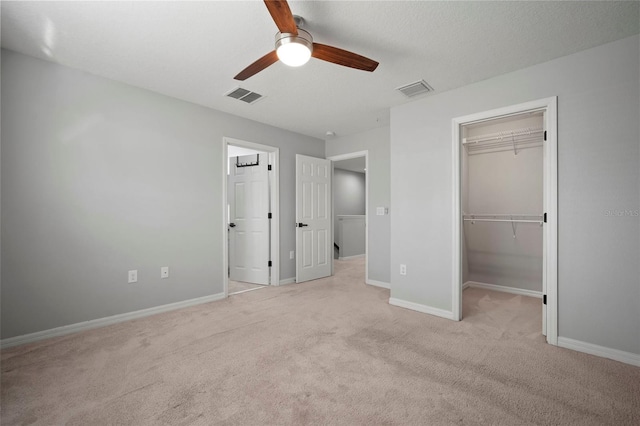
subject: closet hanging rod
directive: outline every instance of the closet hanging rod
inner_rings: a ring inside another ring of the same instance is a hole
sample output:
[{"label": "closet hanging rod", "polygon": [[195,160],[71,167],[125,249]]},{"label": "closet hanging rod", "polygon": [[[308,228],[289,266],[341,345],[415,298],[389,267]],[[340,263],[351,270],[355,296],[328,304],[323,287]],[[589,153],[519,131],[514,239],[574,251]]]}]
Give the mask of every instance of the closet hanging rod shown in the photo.
[{"label": "closet hanging rod", "polygon": [[523,216],[529,217],[533,217],[542,219],[543,215],[541,214],[512,214],[514,213],[506,214],[487,214],[489,213],[481,214],[474,214],[466,213],[462,215],[466,218],[467,217],[475,218],[486,217],[494,218],[495,217],[525,217]]},{"label": "closet hanging rod", "polygon": [[535,223],[542,224],[542,219],[538,220],[518,219],[487,219],[469,218],[465,218],[462,220],[466,221],[479,222],[498,222],[521,223]]},{"label": "closet hanging rod", "polygon": [[525,141],[543,140],[543,131],[534,132],[525,134],[513,134],[515,135],[508,134],[501,136],[481,138],[464,138],[462,143],[466,146],[480,145],[484,145],[489,143],[493,143],[510,142],[514,140],[518,142]]},{"label": "closet hanging rod", "polygon": [[506,140],[509,138],[527,136],[538,135],[542,135],[544,130],[536,127],[537,128],[528,128],[516,129],[508,131],[504,131],[487,134],[470,138],[463,138],[463,145],[479,143],[490,141],[502,140]]},{"label": "closet hanging rod", "polygon": [[467,149],[472,149],[476,147],[481,148],[493,146],[509,145],[516,141],[519,145],[527,143],[533,144],[542,142],[543,140],[541,135],[531,136],[527,135],[526,137],[516,137],[514,141],[510,138],[497,139],[493,139],[482,142],[463,142],[463,143]]}]

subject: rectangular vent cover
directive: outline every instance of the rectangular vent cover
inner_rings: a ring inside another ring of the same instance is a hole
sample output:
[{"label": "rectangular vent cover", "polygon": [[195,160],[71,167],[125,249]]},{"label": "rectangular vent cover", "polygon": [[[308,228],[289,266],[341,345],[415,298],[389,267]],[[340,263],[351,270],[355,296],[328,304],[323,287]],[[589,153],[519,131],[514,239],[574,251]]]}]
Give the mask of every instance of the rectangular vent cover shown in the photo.
[{"label": "rectangular vent cover", "polygon": [[396,89],[402,93],[409,98],[424,94],[433,91],[433,88],[427,84],[424,80],[422,80],[400,87]]},{"label": "rectangular vent cover", "polygon": [[242,101],[246,103],[251,104],[257,101],[263,97],[263,96],[255,92],[252,92],[246,89],[245,89],[239,87],[234,89],[227,93],[226,92],[226,96]]}]

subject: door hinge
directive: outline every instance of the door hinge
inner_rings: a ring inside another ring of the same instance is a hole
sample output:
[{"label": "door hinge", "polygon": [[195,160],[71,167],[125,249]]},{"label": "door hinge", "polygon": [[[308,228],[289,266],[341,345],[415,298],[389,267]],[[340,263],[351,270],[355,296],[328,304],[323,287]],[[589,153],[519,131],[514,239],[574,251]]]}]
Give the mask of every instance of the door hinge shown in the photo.
[{"label": "door hinge", "polygon": [[272,219],[272,213],[268,213],[268,219]]},{"label": "door hinge", "polygon": [[547,305],[547,295],[545,295],[547,294],[543,295],[543,304],[546,305]]},{"label": "door hinge", "polygon": [[268,267],[272,267],[272,262],[270,259],[268,262]]},{"label": "door hinge", "polygon": [[272,165],[268,165],[268,171],[271,171],[272,169]]},{"label": "door hinge", "polygon": [[548,140],[547,139],[547,132],[545,129],[543,136],[544,141]]},{"label": "door hinge", "polygon": [[543,222],[546,223],[547,223],[547,213],[545,212],[543,216]]}]

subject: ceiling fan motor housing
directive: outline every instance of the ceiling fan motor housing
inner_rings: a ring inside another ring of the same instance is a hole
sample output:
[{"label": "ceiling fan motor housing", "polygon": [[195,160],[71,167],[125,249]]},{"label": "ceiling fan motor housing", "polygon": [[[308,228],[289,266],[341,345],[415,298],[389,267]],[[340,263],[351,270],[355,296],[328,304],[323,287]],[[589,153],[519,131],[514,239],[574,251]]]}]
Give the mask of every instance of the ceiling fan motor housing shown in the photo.
[{"label": "ceiling fan motor housing", "polygon": [[292,43],[302,44],[308,48],[311,53],[313,50],[313,39],[310,33],[302,29],[298,28],[298,33],[297,35],[290,33],[284,33],[278,32],[275,37],[275,48],[276,50],[281,46],[285,44]]}]

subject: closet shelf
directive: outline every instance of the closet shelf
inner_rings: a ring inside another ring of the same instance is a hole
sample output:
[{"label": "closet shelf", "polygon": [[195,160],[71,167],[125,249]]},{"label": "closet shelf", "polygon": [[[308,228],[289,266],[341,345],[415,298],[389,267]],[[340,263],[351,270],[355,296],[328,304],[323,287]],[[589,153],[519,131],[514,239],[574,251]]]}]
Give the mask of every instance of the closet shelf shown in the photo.
[{"label": "closet shelf", "polygon": [[540,220],[535,220],[513,219],[488,219],[468,218],[463,219],[466,221],[479,222],[507,222],[514,223],[512,222],[519,223],[537,223],[541,224],[543,222]]},{"label": "closet shelf", "polygon": [[529,214],[463,214],[462,217],[464,222],[471,222],[471,224],[475,224],[477,222],[500,222],[511,223],[512,227],[513,238],[516,239],[516,223],[535,223],[541,226],[543,225],[543,215]]},{"label": "closet shelf", "polygon": [[543,128],[523,128],[508,131],[504,131],[468,138],[463,138],[462,144],[466,148],[468,155],[491,152],[495,152],[507,150],[513,150],[515,155],[522,149],[541,146],[543,142],[544,132]]},{"label": "closet shelf", "polygon": [[542,224],[543,220],[543,215],[535,214],[463,214],[463,221],[480,222],[504,222],[537,223]]}]

